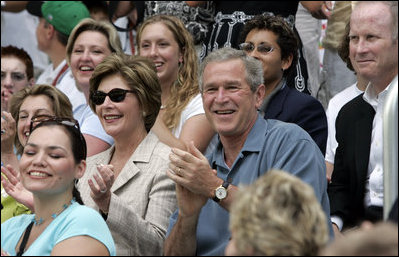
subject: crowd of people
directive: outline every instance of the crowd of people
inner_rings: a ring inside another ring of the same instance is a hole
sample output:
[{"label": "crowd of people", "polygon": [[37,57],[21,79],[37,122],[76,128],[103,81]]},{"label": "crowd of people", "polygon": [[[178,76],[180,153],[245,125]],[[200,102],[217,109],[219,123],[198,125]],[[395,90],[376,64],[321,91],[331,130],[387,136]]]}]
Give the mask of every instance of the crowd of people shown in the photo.
[{"label": "crowd of people", "polygon": [[[1,96],[1,255],[8,255],[348,255],[357,254],[390,255],[398,252],[397,189],[393,206],[384,207],[384,142],[383,138],[384,108],[388,95],[397,90],[398,56],[398,1],[297,1],[293,2],[255,1],[102,1],[95,4],[88,1],[2,1]],[[318,67],[314,68],[310,45],[303,46],[304,36],[296,27],[304,18],[296,20],[295,13],[309,13],[308,19],[328,19],[326,70],[321,73]],[[3,38],[9,36],[13,16],[36,21],[24,38],[3,45]],[[44,53],[49,61],[44,65],[37,57]]]}]

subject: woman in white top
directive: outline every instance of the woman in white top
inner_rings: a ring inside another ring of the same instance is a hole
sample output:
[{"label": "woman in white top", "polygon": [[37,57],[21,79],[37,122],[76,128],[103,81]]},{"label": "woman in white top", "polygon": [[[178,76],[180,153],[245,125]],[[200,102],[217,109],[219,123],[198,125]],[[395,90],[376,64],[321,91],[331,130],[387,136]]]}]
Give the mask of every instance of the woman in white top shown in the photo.
[{"label": "woman in white top", "polygon": [[160,112],[152,130],[159,138],[163,142],[171,147],[177,147],[184,150],[189,142],[193,141],[195,145],[201,152],[205,152],[211,140],[215,133],[205,115],[199,90],[197,76],[198,60],[192,37],[181,20],[175,17],[166,15],[157,15],[149,18],[144,21],[137,31],[137,44],[140,57],[141,55],[149,58],[154,62],[161,87],[161,98],[162,104]]}]

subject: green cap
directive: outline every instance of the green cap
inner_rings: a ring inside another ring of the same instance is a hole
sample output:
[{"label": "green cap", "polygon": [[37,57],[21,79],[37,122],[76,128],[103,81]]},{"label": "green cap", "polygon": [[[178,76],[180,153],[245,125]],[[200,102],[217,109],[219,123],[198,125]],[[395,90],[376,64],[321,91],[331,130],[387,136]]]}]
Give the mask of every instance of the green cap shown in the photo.
[{"label": "green cap", "polygon": [[74,27],[84,18],[89,18],[90,14],[86,6],[82,2],[78,1],[48,1],[42,4],[41,9],[42,15],[45,20],[55,27],[56,30],[68,36],[69,36]]}]

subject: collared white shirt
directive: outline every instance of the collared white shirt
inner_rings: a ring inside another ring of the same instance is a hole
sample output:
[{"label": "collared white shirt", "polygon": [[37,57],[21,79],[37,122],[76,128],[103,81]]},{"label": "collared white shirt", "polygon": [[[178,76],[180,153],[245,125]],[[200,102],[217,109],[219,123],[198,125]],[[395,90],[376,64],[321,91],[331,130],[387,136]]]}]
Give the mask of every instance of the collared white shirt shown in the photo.
[{"label": "collared white shirt", "polygon": [[383,203],[384,190],[383,177],[383,116],[385,100],[389,89],[392,83],[392,81],[383,91],[378,94],[377,95],[373,86],[368,85],[362,98],[373,107],[376,112],[373,121],[371,140],[370,154],[368,168],[368,173],[365,188],[365,196],[364,203],[366,208],[371,205],[383,207]]},{"label": "collared white shirt", "polygon": [[72,105],[72,107],[75,117],[75,113],[81,105],[86,106],[87,104],[85,96],[82,91],[78,89],[74,78],[72,72],[70,68],[68,68],[68,69],[59,79],[59,83],[55,86],[61,91],[67,95]]},{"label": "collared white shirt", "polygon": [[[63,93],[67,95],[72,105],[73,112],[76,112],[81,105],[86,106],[86,99],[83,93],[77,88],[75,80],[73,76],[70,68],[68,67],[59,77],[57,81],[56,88],[63,92]],[[62,69],[67,63],[65,59],[54,69],[52,64],[48,66],[45,70],[39,77],[36,84],[45,84],[52,85],[54,80]]]},{"label": "collared white shirt", "polygon": [[[383,114],[386,97],[389,90],[392,84],[393,79],[390,84],[381,92],[377,95],[374,89],[370,84],[367,87],[363,96],[363,99],[373,107],[376,112],[373,120],[371,144],[367,179],[365,186],[365,196],[364,203],[366,208],[371,205],[383,207],[384,186],[383,179],[383,130],[382,126],[383,122]],[[337,216],[331,216],[331,221],[337,225],[340,231],[343,227],[343,222],[341,218]]]},{"label": "collared white shirt", "polygon": [[[66,60],[64,59],[54,70],[52,62],[49,66],[47,66],[45,70],[41,73],[36,82],[36,84],[46,84],[51,85],[58,74],[65,65],[66,64]],[[59,78],[59,80],[58,83],[60,80]]]}]

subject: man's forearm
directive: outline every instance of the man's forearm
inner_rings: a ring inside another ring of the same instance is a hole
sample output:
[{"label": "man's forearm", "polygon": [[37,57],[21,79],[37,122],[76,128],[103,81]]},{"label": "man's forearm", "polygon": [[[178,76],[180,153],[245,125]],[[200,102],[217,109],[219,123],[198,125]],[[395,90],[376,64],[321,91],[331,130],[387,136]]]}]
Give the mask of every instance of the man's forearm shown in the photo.
[{"label": "man's forearm", "polygon": [[164,246],[164,255],[169,256],[173,256],[177,255],[184,256],[192,256],[196,255],[196,249],[197,245],[196,240],[196,231],[198,220],[198,215],[191,217],[182,217],[179,215],[175,224],[171,232],[165,241]]}]

